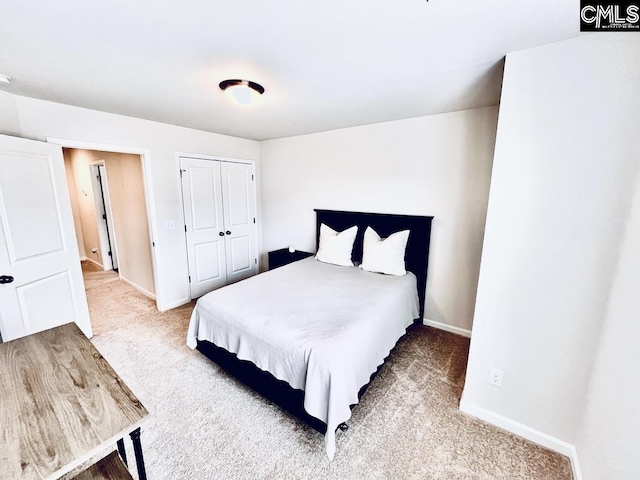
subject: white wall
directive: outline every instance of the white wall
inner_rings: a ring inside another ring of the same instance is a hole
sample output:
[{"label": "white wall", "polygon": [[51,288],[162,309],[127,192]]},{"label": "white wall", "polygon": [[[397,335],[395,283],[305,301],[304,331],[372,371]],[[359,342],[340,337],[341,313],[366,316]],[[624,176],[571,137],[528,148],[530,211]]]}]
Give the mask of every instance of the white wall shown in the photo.
[{"label": "white wall", "polygon": [[[640,84],[640,37],[600,33],[508,55],[506,61],[484,247],[468,369],[461,409],[486,412],[489,421],[502,417],[552,437],[562,449],[576,443],[601,333],[615,328],[604,323],[619,260],[620,245],[638,177],[640,98],[637,91]],[[500,389],[488,384],[490,367],[504,369],[504,386]],[[596,475],[585,469],[585,478],[616,478]]]},{"label": "white wall", "polygon": [[315,208],[434,216],[425,313],[426,318],[464,329],[471,329],[486,211],[497,118],[497,107],[477,109],[351,128],[262,142],[260,146],[262,190],[263,232],[263,253],[293,244],[300,250],[315,251]]},{"label": "white wall", "polygon": [[82,244],[79,248],[82,257],[86,257],[103,267],[103,261],[98,230],[98,223],[95,205],[95,198],[91,176],[90,166],[94,161],[91,150],[63,149],[65,164],[71,166],[73,184],[69,182],[69,174],[67,178],[75,225],[78,242],[82,239]]},{"label": "white wall", "polygon": [[587,404],[578,434],[576,443],[585,480],[613,479],[618,480],[637,480],[640,476],[640,348],[638,344],[640,337],[640,252],[640,181],[637,181],[635,200],[627,222],[625,238],[620,253],[619,265],[609,302],[587,397]]},{"label": "white wall", "polygon": [[128,283],[149,296],[154,297],[155,291],[153,273],[152,256],[144,188],[144,182],[141,157],[137,155],[106,152],[92,152],[94,158],[104,160],[113,220],[113,227],[117,252],[117,258],[120,277]]},{"label": "white wall", "polygon": [[70,196],[71,206],[79,253],[80,257],[82,258],[86,257],[85,253],[84,240],[81,221],[77,189],[73,167],[73,163],[69,157],[68,152],[63,149],[65,165],[65,170],[68,188]]},{"label": "white wall", "polygon": [[180,189],[175,153],[184,152],[225,156],[253,160],[258,160],[259,148],[258,142],[138,119],[1,93],[0,98],[0,132],[43,141],[48,137],[53,137],[145,149],[150,150],[155,207],[155,219],[159,231],[151,233],[156,244],[157,272],[158,283],[156,290],[159,308],[165,309],[174,307],[188,300],[186,255],[184,245],[184,232],[178,228],[167,232],[163,227],[166,221],[174,221],[177,226],[183,222],[179,215]]},{"label": "white wall", "polygon": [[15,101],[15,96],[1,90],[0,91],[0,133],[15,136],[20,136],[20,123]]}]

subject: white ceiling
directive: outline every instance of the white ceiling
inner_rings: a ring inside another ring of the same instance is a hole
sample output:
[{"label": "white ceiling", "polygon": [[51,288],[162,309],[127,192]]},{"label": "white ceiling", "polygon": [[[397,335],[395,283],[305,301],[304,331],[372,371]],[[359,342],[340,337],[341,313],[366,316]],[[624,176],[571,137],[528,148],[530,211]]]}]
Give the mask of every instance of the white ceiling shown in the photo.
[{"label": "white ceiling", "polygon": [[[4,89],[12,93],[220,133],[260,140],[498,104],[503,56],[508,53],[578,35],[578,0],[319,0],[315,1],[251,0],[236,2],[217,0],[111,0],[107,1],[47,0],[22,1],[0,0],[0,72],[11,76],[15,81]],[[245,78],[262,84],[266,90],[259,103],[246,107],[235,106],[218,88],[219,81],[229,78]]]}]

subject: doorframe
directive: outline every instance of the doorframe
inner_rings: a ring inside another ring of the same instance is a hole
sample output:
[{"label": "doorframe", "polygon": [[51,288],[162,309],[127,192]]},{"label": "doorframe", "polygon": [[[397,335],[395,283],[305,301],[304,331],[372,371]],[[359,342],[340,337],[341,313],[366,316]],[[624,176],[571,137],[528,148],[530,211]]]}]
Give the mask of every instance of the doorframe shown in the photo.
[{"label": "doorframe", "polygon": [[187,246],[186,231],[186,226],[183,202],[183,194],[181,176],[180,157],[200,160],[213,160],[252,165],[255,178],[254,210],[256,214],[256,222],[254,226],[254,232],[256,236],[256,254],[258,258],[258,273],[260,273],[260,253],[262,249],[262,244],[261,229],[257,226],[261,225],[261,213],[259,199],[260,189],[258,188],[259,182],[256,160],[246,159],[205,154],[198,154],[183,152],[175,152],[175,166],[176,178],[179,186],[180,198],[179,207],[180,229],[180,240],[184,248],[181,249],[183,258],[182,258],[185,269],[183,273],[183,283],[188,293],[188,301],[192,301],[191,288],[189,280],[189,270]]},{"label": "doorframe", "polygon": [[66,148],[71,148],[102,151],[117,153],[134,154],[140,156],[142,165],[143,186],[145,199],[148,226],[149,230],[149,238],[152,261],[152,268],[154,283],[156,308],[160,311],[163,311],[162,306],[164,306],[164,293],[161,285],[158,279],[158,260],[155,248],[155,239],[158,238],[158,230],[156,218],[156,209],[155,198],[152,179],[152,167],[151,154],[149,149],[135,147],[59,138],[55,137],[47,137],[45,142],[56,144]]},{"label": "doorframe", "polygon": [[[121,278],[120,270],[120,266],[117,243],[117,236],[115,222],[112,208],[111,195],[109,188],[109,183],[108,178],[106,161],[103,158],[98,166],[98,170],[100,174],[100,180],[103,196],[106,217],[105,221],[105,225],[108,231],[109,243],[112,251],[112,267],[118,272]],[[114,258],[115,260],[115,266],[113,263]]]}]

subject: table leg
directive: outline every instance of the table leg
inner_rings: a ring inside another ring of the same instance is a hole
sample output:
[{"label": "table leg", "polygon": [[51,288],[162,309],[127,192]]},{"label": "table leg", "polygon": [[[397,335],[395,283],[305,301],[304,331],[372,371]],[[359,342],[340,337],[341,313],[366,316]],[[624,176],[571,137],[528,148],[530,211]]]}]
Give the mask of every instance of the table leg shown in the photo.
[{"label": "table leg", "polygon": [[118,451],[126,467],[127,466],[128,466],[126,455],[126,453],[123,439],[121,439],[117,441],[117,445]]},{"label": "table leg", "polygon": [[136,465],[138,473],[139,480],[147,480],[144,462],[140,440],[140,428],[138,428],[129,434],[131,438],[133,443],[134,452],[136,460]]}]

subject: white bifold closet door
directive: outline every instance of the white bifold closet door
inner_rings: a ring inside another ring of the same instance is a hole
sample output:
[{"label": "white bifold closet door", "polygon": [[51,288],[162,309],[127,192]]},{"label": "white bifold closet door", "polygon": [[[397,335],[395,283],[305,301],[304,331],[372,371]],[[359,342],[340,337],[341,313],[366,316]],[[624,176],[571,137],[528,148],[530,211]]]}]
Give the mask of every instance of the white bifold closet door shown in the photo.
[{"label": "white bifold closet door", "polygon": [[196,298],[224,285],[241,280],[257,273],[257,235],[255,211],[255,176],[253,164],[180,157],[180,163],[191,298]]},{"label": "white bifold closet door", "polygon": [[74,321],[89,338],[92,334],[79,257],[61,147],[53,144],[0,135],[0,332],[4,342]]}]

